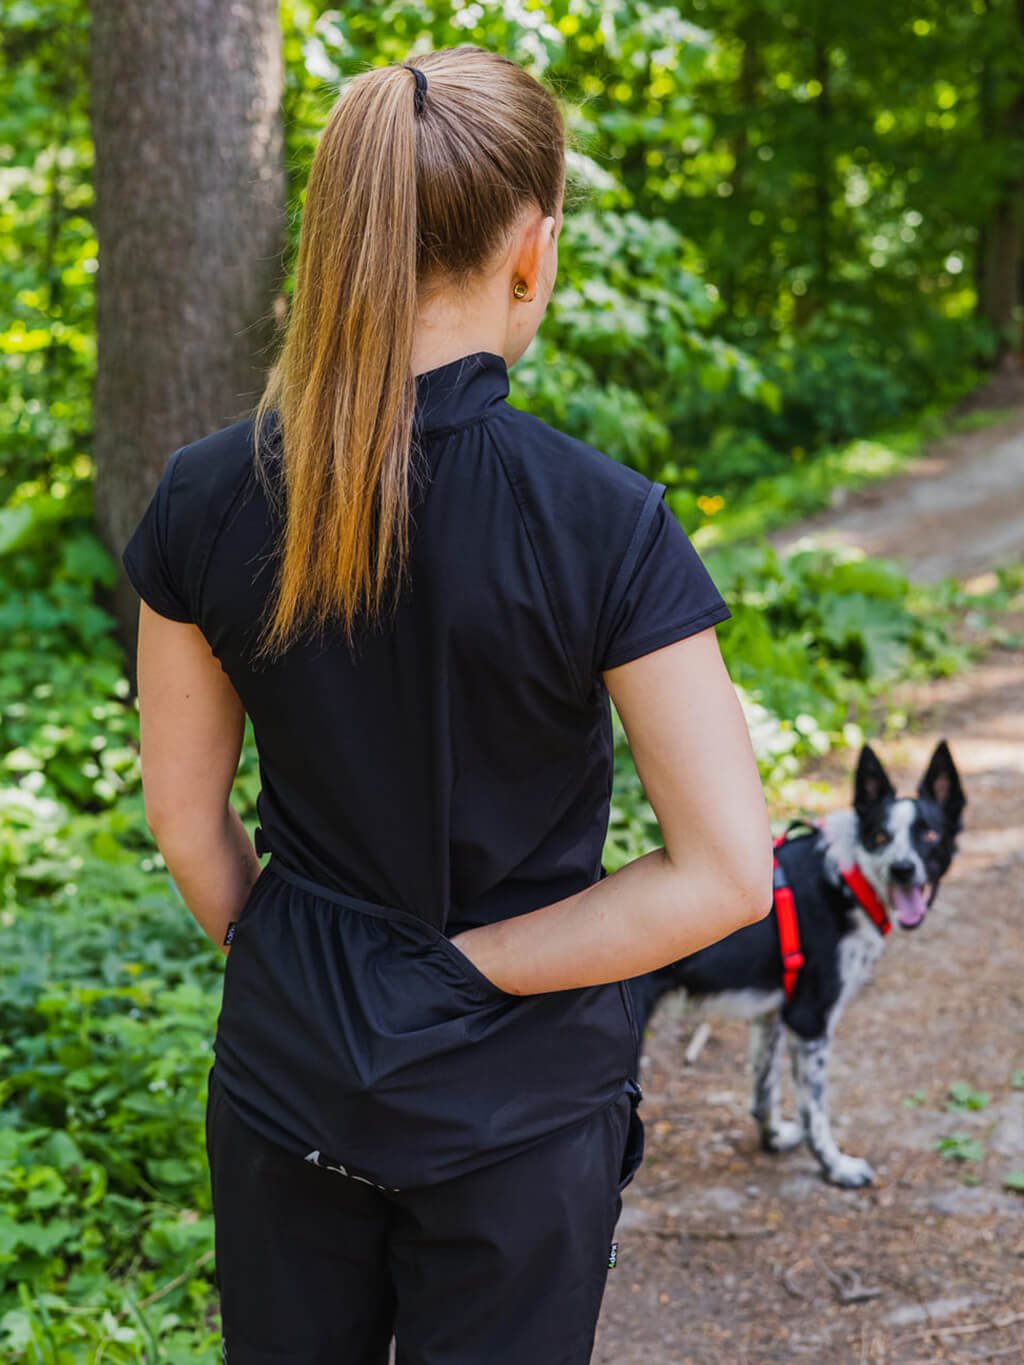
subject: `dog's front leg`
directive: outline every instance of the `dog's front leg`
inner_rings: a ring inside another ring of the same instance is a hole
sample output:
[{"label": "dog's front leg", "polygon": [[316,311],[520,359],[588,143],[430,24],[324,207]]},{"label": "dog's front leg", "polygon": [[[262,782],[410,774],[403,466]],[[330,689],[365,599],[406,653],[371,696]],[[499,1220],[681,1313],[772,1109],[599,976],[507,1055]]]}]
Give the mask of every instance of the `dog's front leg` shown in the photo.
[{"label": "dog's front leg", "polygon": [[753,1094],[752,1113],[759,1129],[762,1150],[778,1153],[791,1150],[804,1139],[804,1130],[799,1123],[786,1120],[781,1116],[781,1066],[783,1035],[781,1016],[777,1013],[759,1016],[751,1021],[751,1065],[753,1077]]},{"label": "dog's front leg", "polygon": [[815,1039],[796,1038],[791,1041],[799,1111],[809,1144],[828,1181],[840,1186],[851,1188],[867,1185],[873,1181],[874,1173],[868,1161],[841,1153],[832,1135],[828,1111],[827,1076],[831,1039],[826,1035]]}]

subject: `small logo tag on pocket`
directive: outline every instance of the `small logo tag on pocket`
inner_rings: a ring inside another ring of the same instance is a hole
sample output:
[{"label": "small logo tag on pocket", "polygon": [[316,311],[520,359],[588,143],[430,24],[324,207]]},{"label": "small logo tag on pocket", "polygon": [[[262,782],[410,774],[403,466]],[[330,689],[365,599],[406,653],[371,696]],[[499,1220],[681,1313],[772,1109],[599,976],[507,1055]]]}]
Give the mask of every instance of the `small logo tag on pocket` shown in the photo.
[{"label": "small logo tag on pocket", "polygon": [[234,936],[236,926],[238,921],[232,919],[228,924],[226,933],[222,943],[225,945],[230,945]]},{"label": "small logo tag on pocket", "polygon": [[613,1241],[611,1245],[608,1263],[608,1268],[611,1269],[616,1267],[618,1256],[618,1245],[617,1241]]}]

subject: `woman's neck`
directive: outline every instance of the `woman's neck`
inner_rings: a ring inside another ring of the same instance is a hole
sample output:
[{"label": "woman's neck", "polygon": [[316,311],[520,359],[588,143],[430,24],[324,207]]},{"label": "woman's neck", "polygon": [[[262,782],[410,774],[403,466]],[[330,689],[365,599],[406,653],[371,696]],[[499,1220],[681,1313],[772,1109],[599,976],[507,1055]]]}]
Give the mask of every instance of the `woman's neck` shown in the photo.
[{"label": "woman's neck", "polygon": [[447,290],[437,291],[424,300],[419,307],[414,325],[411,371],[415,375],[434,369],[467,355],[483,351],[502,356],[510,365],[519,355],[509,355],[509,294],[503,279],[485,281],[471,292]]}]

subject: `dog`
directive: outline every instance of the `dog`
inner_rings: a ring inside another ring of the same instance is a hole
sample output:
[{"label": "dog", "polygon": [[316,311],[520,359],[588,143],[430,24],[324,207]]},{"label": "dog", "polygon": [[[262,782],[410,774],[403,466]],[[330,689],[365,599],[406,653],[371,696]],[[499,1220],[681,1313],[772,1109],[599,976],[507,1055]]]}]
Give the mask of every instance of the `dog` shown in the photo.
[{"label": "dog", "polygon": [[[893,921],[906,932],[920,928],[954,856],[966,797],[946,740],[937,744],[914,797],[899,797],[872,747],[864,745],[855,770],[853,808],[831,812],[809,829],[804,821],[791,821],[791,833],[775,841],[775,889],[771,914],[688,957],[627,981],[641,1041],[655,1006],[667,995],[681,992],[704,1012],[737,1015],[751,1020],[752,1110],[763,1150],[780,1154],[806,1141],[828,1182],[851,1189],[871,1184],[875,1175],[868,1161],[842,1152],[832,1135],[827,1101],[827,1074],[833,1035],[842,1011],[870,975]],[[780,1113],[781,1061],[784,1044],[788,1045],[795,1084],[799,1121],[786,1120]]]}]

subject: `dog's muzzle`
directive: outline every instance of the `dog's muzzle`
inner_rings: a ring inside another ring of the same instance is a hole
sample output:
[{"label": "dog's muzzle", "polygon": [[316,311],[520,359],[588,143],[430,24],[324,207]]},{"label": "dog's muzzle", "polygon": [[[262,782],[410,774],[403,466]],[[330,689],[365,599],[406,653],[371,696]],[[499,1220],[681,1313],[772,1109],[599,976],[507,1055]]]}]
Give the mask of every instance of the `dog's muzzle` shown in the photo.
[{"label": "dog's muzzle", "polygon": [[902,929],[914,929],[920,926],[926,916],[934,895],[934,890],[924,883],[910,884],[891,882],[889,890],[891,903],[895,917]]}]

